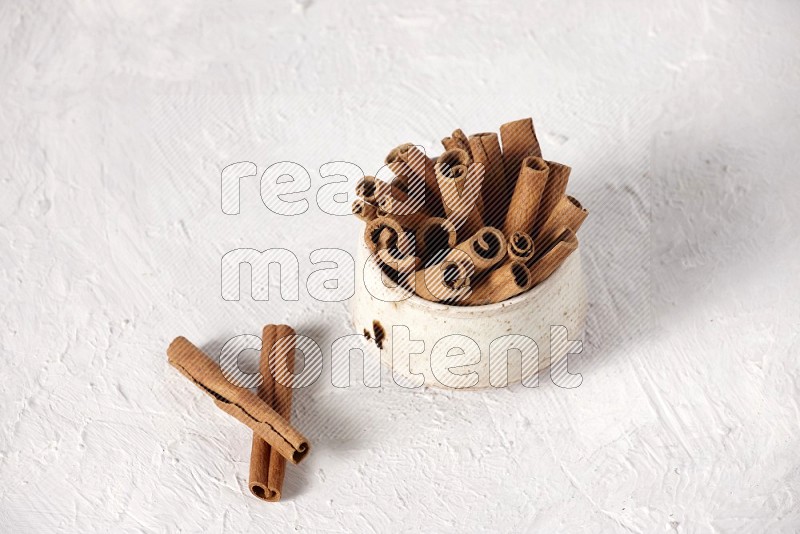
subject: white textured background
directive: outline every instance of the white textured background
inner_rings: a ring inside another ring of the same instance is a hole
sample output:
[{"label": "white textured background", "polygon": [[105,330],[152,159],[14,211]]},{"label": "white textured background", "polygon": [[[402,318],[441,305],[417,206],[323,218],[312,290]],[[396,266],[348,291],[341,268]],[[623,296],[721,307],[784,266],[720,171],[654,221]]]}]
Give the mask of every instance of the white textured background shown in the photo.
[{"label": "white textured background", "polygon": [[[329,1],[217,2],[97,2],[20,0],[0,3],[0,179],[0,343],[0,529],[7,532],[292,531],[359,532],[418,531],[656,532],[797,532],[800,528],[800,209],[800,4],[791,1],[531,2],[494,3]],[[242,181],[242,214],[228,217],[220,211],[219,170],[235,161],[252,160],[261,172],[274,161],[295,160],[310,170],[317,191],[321,163],[348,159],[371,173],[391,146],[410,140],[432,149],[456,127],[475,133],[527,115],[534,118],[546,157],[572,165],[570,189],[592,212],[580,235],[592,302],[584,353],[570,365],[585,377],[579,389],[565,390],[552,385],[477,393],[410,392],[385,380],[381,389],[330,386],[330,342],[349,332],[346,303],[319,305],[302,288],[299,302],[221,301],[219,282],[220,257],[235,247],[290,247],[301,260],[301,282],[312,272],[308,252],[327,245],[353,250],[361,225],[350,217],[331,217],[315,207],[294,220],[272,214],[260,202],[257,177]],[[246,488],[250,435],[166,364],[165,350],[171,337],[182,334],[210,350],[235,334],[258,334],[265,322],[289,322],[321,343],[326,358],[321,381],[297,395],[296,421],[316,445],[306,463],[288,469],[284,503],[268,505],[252,498]]]}]

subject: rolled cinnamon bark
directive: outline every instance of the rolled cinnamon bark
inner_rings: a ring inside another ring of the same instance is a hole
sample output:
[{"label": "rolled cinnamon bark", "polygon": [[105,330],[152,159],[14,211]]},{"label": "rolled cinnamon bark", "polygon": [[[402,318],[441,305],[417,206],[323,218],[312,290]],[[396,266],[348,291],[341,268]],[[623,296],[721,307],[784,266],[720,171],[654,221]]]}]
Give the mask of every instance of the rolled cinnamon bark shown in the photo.
[{"label": "rolled cinnamon bark", "polygon": [[404,233],[404,230],[398,222],[388,217],[377,217],[367,223],[364,234],[364,239],[365,243],[371,252],[375,253],[378,249],[396,246],[398,241]]},{"label": "rolled cinnamon bark", "polygon": [[398,187],[396,187],[373,176],[366,176],[356,184],[356,195],[371,204],[376,205],[382,197],[388,196],[406,200],[408,195]]},{"label": "rolled cinnamon bark", "polygon": [[480,197],[484,174],[483,165],[470,165],[470,158],[466,151],[459,149],[445,151],[438,159],[434,167],[446,215],[454,223],[459,235],[472,235],[484,226],[480,211],[481,202]]},{"label": "rolled cinnamon bark", "polygon": [[[375,205],[380,206],[382,202],[390,202],[394,205],[403,206],[403,205],[410,206],[413,204],[409,199],[408,193],[393,185],[376,179],[380,184],[375,196]],[[406,207],[406,211],[411,211],[410,207]]]},{"label": "rolled cinnamon bark", "polygon": [[482,214],[485,224],[499,228],[503,226],[508,208],[506,194],[508,188],[506,183],[502,153],[497,134],[493,133],[479,133],[469,137],[469,143],[473,162],[484,164],[484,182],[481,193],[483,209]]},{"label": "rolled cinnamon bark", "polygon": [[[375,255],[378,261],[399,276],[404,277],[419,269],[421,265],[421,260],[415,255],[413,250],[407,250],[407,247],[399,247],[384,248],[378,249]],[[401,244],[410,242],[407,238],[403,237],[397,242]]]},{"label": "rolled cinnamon bark", "polygon": [[522,293],[532,287],[530,272],[524,263],[516,261],[509,260],[490,272],[473,290],[472,294],[463,301],[466,305],[482,305],[500,302]]},{"label": "rolled cinnamon bark", "polygon": [[571,196],[565,195],[559,201],[550,216],[545,223],[537,239],[539,247],[548,248],[557,239],[559,230],[564,227],[569,228],[574,233],[576,233],[588,215],[588,211],[583,207],[578,200]]},{"label": "rolled cinnamon bark", "polygon": [[402,175],[404,176],[396,176],[390,183],[390,185],[396,188],[404,193],[408,194],[408,183],[409,179],[408,176]]},{"label": "rolled cinnamon bark", "polygon": [[558,237],[554,245],[541,255],[537,255],[532,266],[530,267],[531,287],[537,285],[548,278],[578,246],[578,241],[576,235],[568,228],[562,228],[558,233]]},{"label": "rolled cinnamon bark", "polygon": [[406,192],[401,191],[396,188],[387,191],[379,197],[377,204],[377,215],[381,217],[389,217],[397,221],[405,230],[414,230],[430,215],[425,206],[425,184],[423,179],[414,175],[405,161],[397,159],[392,165],[396,167],[400,166],[407,172],[413,175],[409,182],[405,184]]},{"label": "rolled cinnamon bark", "polygon": [[390,184],[391,188],[386,194],[381,195],[377,205],[389,213],[398,214],[409,214],[424,213],[429,214],[430,210],[426,204],[426,199],[429,195],[426,192],[426,186],[422,178],[417,177],[403,161],[398,164],[405,166],[409,173],[409,176],[395,177]]},{"label": "rolled cinnamon bark", "polygon": [[514,232],[508,240],[508,247],[507,247],[509,259],[527,264],[533,257],[535,248],[532,238],[526,233]]},{"label": "rolled cinnamon bark", "polygon": [[475,274],[479,274],[493,267],[505,258],[507,253],[507,243],[503,233],[495,228],[489,227],[484,227],[469,238],[456,246],[455,248],[467,254],[473,262]]},{"label": "rolled cinnamon bark", "polygon": [[415,233],[418,255],[424,260],[424,264],[428,265],[429,260],[435,257],[444,257],[443,251],[448,251],[456,246],[457,240],[457,234],[456,229],[452,222],[445,218],[433,217],[429,217],[418,227]]},{"label": "rolled cinnamon bark", "polygon": [[505,234],[509,236],[516,232],[529,233],[533,229],[541,199],[548,183],[549,166],[541,157],[529,156],[523,159],[519,176],[516,182],[503,229]]},{"label": "rolled cinnamon bark", "polygon": [[185,338],[179,337],[172,342],[167,350],[168,362],[212,398],[218,407],[253,430],[255,434],[265,441],[279,454],[293,463],[297,464],[305,458],[310,448],[308,440],[284,418],[254,393],[247,389],[236,386],[225,378],[218,363],[212,360]]},{"label": "rolled cinnamon bark", "polygon": [[360,198],[353,201],[351,209],[353,214],[363,221],[368,222],[375,218],[377,216],[376,211],[376,206],[368,203]]},{"label": "rolled cinnamon bark", "polygon": [[[427,157],[420,148],[407,142],[395,148],[387,155],[385,161],[395,173],[410,170],[414,177],[423,181],[424,185],[424,201],[425,211],[435,216],[444,215],[441,195],[437,181],[434,166],[434,160]],[[413,180],[409,179],[409,183],[413,183]]]},{"label": "rolled cinnamon bark", "polygon": [[542,153],[531,118],[527,118],[503,124],[500,129],[507,182],[511,187],[508,192],[510,193],[518,176],[522,161],[525,157],[532,156],[542,157]]},{"label": "rolled cinnamon bark", "polygon": [[445,150],[458,149],[463,150],[472,157],[471,149],[468,137],[464,133],[461,129],[455,129],[450,137],[442,138],[442,144]]},{"label": "rolled cinnamon bark", "polygon": [[377,209],[377,216],[390,219],[396,221],[405,231],[416,231],[419,227],[429,216],[425,214],[396,215],[387,213],[381,209]]},{"label": "rolled cinnamon bark", "polygon": [[[263,380],[258,392],[259,396],[289,422],[291,416],[292,390],[274,379],[274,372],[284,369],[291,374],[294,370],[295,331],[288,325],[267,325],[263,328],[261,356],[259,365]],[[250,462],[249,483],[250,490],[256,497],[271,502],[280,501],[285,471],[285,459],[270,447],[270,445],[258,436],[253,434]]]},{"label": "rolled cinnamon bark", "polygon": [[472,261],[462,252],[458,250],[456,254],[449,254],[445,260],[437,264],[415,272],[414,281],[414,290],[417,295],[432,302],[449,301],[458,301],[470,293],[470,280],[473,273]]},{"label": "rolled cinnamon bark", "polygon": [[565,194],[567,184],[571,170],[568,166],[556,162],[546,161],[550,170],[547,177],[547,182],[543,191],[533,227],[530,231],[530,235],[534,238],[534,243],[538,244],[541,233],[544,225],[552,213],[559,201]]},{"label": "rolled cinnamon bark", "polygon": [[409,180],[413,176],[413,172],[404,161],[397,161],[389,163],[387,160],[386,164],[395,176],[390,183],[399,189],[407,193]]},{"label": "rolled cinnamon bark", "polygon": [[384,183],[372,176],[366,176],[357,182],[355,189],[356,195],[369,203],[377,203],[380,184]]}]

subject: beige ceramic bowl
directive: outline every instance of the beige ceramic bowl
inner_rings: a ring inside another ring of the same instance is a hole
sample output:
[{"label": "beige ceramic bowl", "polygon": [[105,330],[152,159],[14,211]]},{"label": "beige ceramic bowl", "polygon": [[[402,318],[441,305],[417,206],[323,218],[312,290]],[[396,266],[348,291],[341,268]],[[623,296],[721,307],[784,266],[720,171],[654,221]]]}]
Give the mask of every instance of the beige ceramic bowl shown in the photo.
[{"label": "beige ceramic bowl", "polygon": [[536,378],[545,380],[550,363],[551,326],[566,326],[569,340],[582,340],[588,304],[579,248],[545,281],[527,292],[500,303],[481,306],[453,306],[427,301],[402,289],[385,287],[383,272],[370,257],[367,247],[360,245],[356,265],[356,284],[352,307],[352,319],[357,331],[365,336],[368,351],[380,351],[381,360],[396,383],[408,387],[427,386],[464,389],[500,387],[522,381],[526,385],[535,385]]}]

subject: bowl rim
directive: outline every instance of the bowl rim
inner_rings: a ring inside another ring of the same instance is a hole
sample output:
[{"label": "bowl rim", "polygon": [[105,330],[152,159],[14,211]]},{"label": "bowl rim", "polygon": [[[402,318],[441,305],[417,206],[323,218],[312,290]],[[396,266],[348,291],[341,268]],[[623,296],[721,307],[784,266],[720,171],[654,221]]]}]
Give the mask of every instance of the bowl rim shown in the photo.
[{"label": "bowl rim", "polygon": [[[512,307],[516,307],[526,304],[548,290],[549,286],[557,283],[563,278],[565,273],[574,269],[578,270],[579,276],[583,277],[580,256],[580,247],[578,247],[546,280],[525,292],[504,301],[490,304],[471,306],[459,306],[429,301],[405,289],[398,287],[390,288],[386,286],[386,290],[395,293],[401,293],[409,296],[398,301],[394,301],[396,305],[407,304],[419,309],[434,312],[446,312],[450,315],[462,315],[466,316],[485,315]],[[374,258],[366,247],[362,245],[361,253],[366,256],[361,264],[365,270],[369,264],[369,269],[375,272],[380,276],[382,272]],[[371,297],[376,297],[370,293]]]}]

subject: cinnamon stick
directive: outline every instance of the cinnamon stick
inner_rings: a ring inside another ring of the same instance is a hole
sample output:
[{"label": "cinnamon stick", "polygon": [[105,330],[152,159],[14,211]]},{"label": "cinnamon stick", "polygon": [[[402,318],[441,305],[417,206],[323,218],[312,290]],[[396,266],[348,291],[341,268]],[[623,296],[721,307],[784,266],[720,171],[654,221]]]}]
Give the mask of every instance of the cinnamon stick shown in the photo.
[{"label": "cinnamon stick", "polygon": [[552,213],[559,201],[564,195],[571,170],[568,166],[555,162],[547,161],[549,172],[547,178],[547,182],[543,191],[533,227],[530,231],[530,235],[534,237],[535,244],[540,242],[539,237],[542,232],[543,226]]},{"label": "cinnamon stick", "polygon": [[412,171],[404,161],[399,160],[391,162],[386,161],[386,164],[395,176],[390,183],[393,185],[406,192],[408,191],[408,183],[413,175]]},{"label": "cinnamon stick", "polygon": [[503,154],[506,167],[505,171],[508,183],[512,185],[519,173],[521,163],[524,158],[531,155],[541,157],[542,153],[534,128],[531,117],[503,124],[500,128],[502,143]]},{"label": "cinnamon stick", "polygon": [[398,246],[381,248],[376,252],[376,257],[378,261],[392,271],[397,275],[404,277],[419,269],[421,265],[421,261],[414,253],[413,247],[402,247],[403,244],[411,242],[412,238],[403,235],[398,241]]},{"label": "cinnamon stick", "polygon": [[369,222],[377,216],[376,211],[376,206],[368,203],[362,199],[358,198],[352,203],[351,212],[364,222]]},{"label": "cinnamon stick", "polygon": [[[395,173],[400,169],[405,173],[407,168],[417,180],[422,180],[424,187],[424,205],[427,212],[433,215],[444,215],[444,210],[441,195],[437,181],[434,166],[434,160],[428,158],[420,148],[410,143],[406,143],[394,148],[386,157],[385,161]],[[413,180],[409,179],[409,183],[413,183]]]},{"label": "cinnamon stick", "polygon": [[405,231],[416,231],[424,222],[429,216],[426,214],[420,214],[400,215],[390,214],[379,208],[376,213],[378,217],[382,217],[396,221]]},{"label": "cinnamon stick", "polygon": [[488,274],[473,290],[472,294],[463,301],[466,305],[481,305],[497,303],[527,291],[532,286],[530,272],[524,263],[510,259]]},{"label": "cinnamon stick", "polygon": [[236,386],[225,378],[218,363],[212,360],[184,337],[178,337],[172,342],[167,350],[168,362],[212,398],[218,407],[252,429],[254,433],[264,440],[283,457],[296,464],[305,458],[310,449],[308,440],[283,417],[267,404],[256,394],[247,389]]},{"label": "cinnamon stick", "polygon": [[548,248],[556,239],[561,228],[566,227],[576,234],[589,212],[584,208],[578,200],[571,196],[565,195],[559,201],[539,233],[537,240],[540,247]]},{"label": "cinnamon stick", "polygon": [[512,260],[527,263],[533,258],[535,248],[532,238],[526,233],[518,232],[514,232],[508,240],[508,257]]},{"label": "cinnamon stick", "polygon": [[483,206],[482,213],[485,224],[499,228],[503,226],[507,210],[507,203],[506,192],[508,188],[506,183],[502,152],[497,134],[493,133],[479,133],[469,137],[469,144],[473,161],[484,165],[484,182],[481,195]]},{"label": "cinnamon stick", "polygon": [[457,254],[450,254],[440,263],[415,272],[414,281],[414,290],[418,296],[433,302],[460,300],[470,293],[470,278],[473,273],[472,261],[460,250]]},{"label": "cinnamon stick", "polygon": [[367,223],[364,234],[364,239],[365,243],[371,252],[375,253],[378,249],[394,246],[404,233],[402,226],[396,221],[388,217],[376,217]]},{"label": "cinnamon stick", "polygon": [[578,246],[578,241],[576,235],[568,228],[562,228],[558,233],[558,237],[554,245],[549,248],[546,252],[536,258],[533,264],[530,268],[531,286],[532,287],[547,279],[566,259]]},{"label": "cinnamon stick", "polygon": [[461,129],[455,129],[451,136],[442,139],[442,144],[445,150],[458,149],[463,150],[472,157],[470,145],[468,138]]},{"label": "cinnamon stick", "polygon": [[[259,365],[263,380],[258,392],[259,396],[289,422],[291,414],[292,390],[275,380],[275,372],[285,369],[291,375],[294,371],[295,331],[288,325],[267,325],[263,328],[261,356]],[[249,484],[250,490],[256,497],[271,502],[280,501],[285,471],[285,459],[265,441],[255,434],[253,434],[250,463]]]},{"label": "cinnamon stick", "polygon": [[355,189],[356,195],[365,201],[373,204],[377,202],[379,185],[382,182],[371,176],[366,176],[357,182]]},{"label": "cinnamon stick", "polygon": [[503,229],[505,234],[509,236],[516,232],[528,233],[533,229],[543,193],[548,183],[549,167],[541,157],[529,156],[522,160],[520,172],[516,182]]},{"label": "cinnamon stick", "polygon": [[356,195],[372,205],[377,205],[379,200],[383,197],[388,196],[399,198],[405,200],[408,195],[399,188],[388,183],[373,176],[366,176],[356,184]]},{"label": "cinnamon stick", "polygon": [[379,200],[377,208],[377,215],[381,217],[388,217],[398,222],[405,230],[416,230],[430,215],[421,209],[416,211],[408,211],[408,207],[401,204],[399,208],[397,200],[389,196],[385,196]]},{"label": "cinnamon stick", "polygon": [[471,165],[468,153],[460,149],[453,149],[445,152],[437,159],[434,167],[446,214],[456,227],[459,234],[472,235],[484,226],[480,211],[480,197],[484,174],[483,165]]},{"label": "cinnamon stick", "polygon": [[405,174],[401,176],[397,176],[390,181],[390,185],[396,188],[404,193],[408,194],[408,186],[409,178]]},{"label": "cinnamon stick", "polygon": [[484,227],[469,238],[456,246],[455,248],[467,254],[473,262],[475,274],[479,274],[490,269],[501,261],[506,256],[507,250],[507,244],[503,233],[495,228],[489,227]]},{"label": "cinnamon stick", "polygon": [[429,217],[417,228],[415,233],[418,255],[424,260],[424,264],[427,265],[429,260],[435,257],[445,257],[441,252],[454,248],[457,242],[457,234],[456,229],[452,222],[445,218],[433,217]]}]

